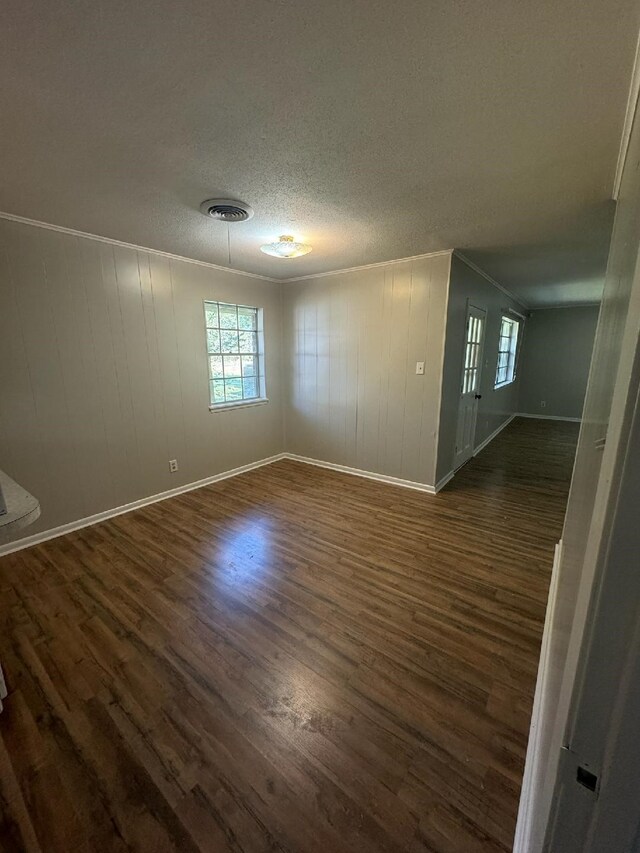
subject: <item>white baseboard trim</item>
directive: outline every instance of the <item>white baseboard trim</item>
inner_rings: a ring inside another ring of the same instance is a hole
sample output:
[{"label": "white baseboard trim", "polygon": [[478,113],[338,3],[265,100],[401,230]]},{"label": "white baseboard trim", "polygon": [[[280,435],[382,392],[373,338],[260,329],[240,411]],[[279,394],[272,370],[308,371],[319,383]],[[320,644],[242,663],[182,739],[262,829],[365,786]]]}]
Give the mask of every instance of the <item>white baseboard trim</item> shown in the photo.
[{"label": "white baseboard trim", "polygon": [[242,466],[169,490],[159,493],[53,528],[14,541],[0,547],[0,557],[32,546],[117,516],[137,509],[241,474],[286,458],[287,454],[282,453]]},{"label": "white baseboard trim", "polygon": [[511,414],[506,420],[474,449],[473,456],[477,455],[504,429],[511,423],[516,416],[515,414]]},{"label": "white baseboard trim", "polygon": [[574,422],[581,423],[582,418],[558,416],[524,413],[519,412],[514,416],[517,417],[535,419],[552,420],[570,422]]},{"label": "white baseboard trim", "polygon": [[324,468],[389,484],[425,492],[432,495],[436,494],[437,487],[430,485],[365,470],[337,464],[289,453],[285,453],[284,458]]},{"label": "white baseboard trim", "polygon": [[435,492],[437,493],[455,476],[455,472],[453,469],[449,472],[436,483],[435,488]]},{"label": "white baseboard trim", "polygon": [[[472,458],[478,455],[501,431],[507,427],[516,416],[517,415],[513,414],[495,430],[474,449]],[[454,477],[457,470],[460,470],[461,467],[451,471],[442,478],[435,486],[435,492],[437,493]]]}]

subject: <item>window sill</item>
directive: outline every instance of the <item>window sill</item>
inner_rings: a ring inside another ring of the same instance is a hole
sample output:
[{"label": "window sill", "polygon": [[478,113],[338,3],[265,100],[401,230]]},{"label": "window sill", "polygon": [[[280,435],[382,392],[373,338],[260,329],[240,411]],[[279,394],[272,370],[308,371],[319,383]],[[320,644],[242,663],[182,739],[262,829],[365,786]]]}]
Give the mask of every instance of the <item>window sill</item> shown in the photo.
[{"label": "window sill", "polygon": [[209,411],[213,413],[247,408],[264,405],[269,402],[269,398],[257,398],[251,400],[234,402],[209,406]]},{"label": "window sill", "polygon": [[514,376],[514,379],[494,385],[494,390],[498,390],[502,388],[506,387],[512,384],[516,381]]}]

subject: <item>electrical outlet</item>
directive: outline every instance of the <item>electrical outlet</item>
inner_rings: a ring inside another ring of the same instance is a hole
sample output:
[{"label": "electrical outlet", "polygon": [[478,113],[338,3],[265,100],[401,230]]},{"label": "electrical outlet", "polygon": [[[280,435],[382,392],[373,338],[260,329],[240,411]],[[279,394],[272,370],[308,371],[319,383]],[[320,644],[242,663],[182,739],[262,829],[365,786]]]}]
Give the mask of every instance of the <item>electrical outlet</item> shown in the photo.
[{"label": "electrical outlet", "polygon": [[546,401],[541,401],[540,405],[542,409],[546,407]]},{"label": "electrical outlet", "polygon": [[171,473],[174,473],[178,471],[178,464],[177,460],[174,459],[169,461],[169,468]]},{"label": "electrical outlet", "polygon": [[425,362],[416,362],[416,369],[415,371],[416,375],[424,375],[425,366]]}]

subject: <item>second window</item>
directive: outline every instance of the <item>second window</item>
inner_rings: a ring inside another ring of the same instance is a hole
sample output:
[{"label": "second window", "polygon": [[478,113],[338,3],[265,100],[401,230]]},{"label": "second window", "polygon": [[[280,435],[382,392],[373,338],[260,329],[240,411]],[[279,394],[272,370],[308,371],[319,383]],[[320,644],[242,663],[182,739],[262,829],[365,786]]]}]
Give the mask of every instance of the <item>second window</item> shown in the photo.
[{"label": "second window", "polygon": [[513,382],[515,378],[517,349],[518,344],[519,322],[511,317],[503,315],[501,321],[495,384],[496,388]]}]

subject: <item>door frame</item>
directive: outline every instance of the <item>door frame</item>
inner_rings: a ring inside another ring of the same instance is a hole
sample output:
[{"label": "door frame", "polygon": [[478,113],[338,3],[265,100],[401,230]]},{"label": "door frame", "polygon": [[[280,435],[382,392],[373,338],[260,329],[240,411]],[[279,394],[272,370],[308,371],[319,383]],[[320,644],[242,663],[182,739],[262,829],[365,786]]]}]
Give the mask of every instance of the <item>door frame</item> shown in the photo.
[{"label": "door frame", "polygon": [[[618,300],[621,272],[631,275],[629,299],[607,422],[585,415],[581,427],[581,440],[586,426],[597,427],[588,433],[590,442],[599,429],[603,434],[593,439],[595,449],[603,453],[583,557],[571,570],[578,576],[575,588],[564,589],[561,574],[553,603],[562,608],[561,620],[547,619],[551,643],[560,623],[569,639],[561,654],[548,660],[555,684],[546,698],[537,687],[536,699],[542,713],[532,718],[530,734],[536,734],[527,753],[514,853],[539,853],[550,851],[589,853],[604,850],[603,841],[614,850],[629,850],[628,839],[640,830],[636,804],[640,774],[636,759],[640,746],[638,723],[640,692],[637,688],[640,656],[640,632],[636,629],[640,576],[637,570],[638,531],[635,510],[638,500],[638,447],[640,443],[640,258],[637,222],[640,217],[640,179],[636,168],[640,154],[640,129],[635,117],[629,142],[630,160],[624,167],[620,197],[611,242],[604,299]],[[595,792],[578,783],[576,770],[586,766],[597,776]],[[611,631],[611,596],[615,596],[615,619],[621,630]],[[594,346],[589,385],[598,366],[598,351]],[[632,247],[623,265],[620,254],[624,245]],[[595,343],[603,323],[602,308]],[[629,792],[637,795],[630,803]]]}]

